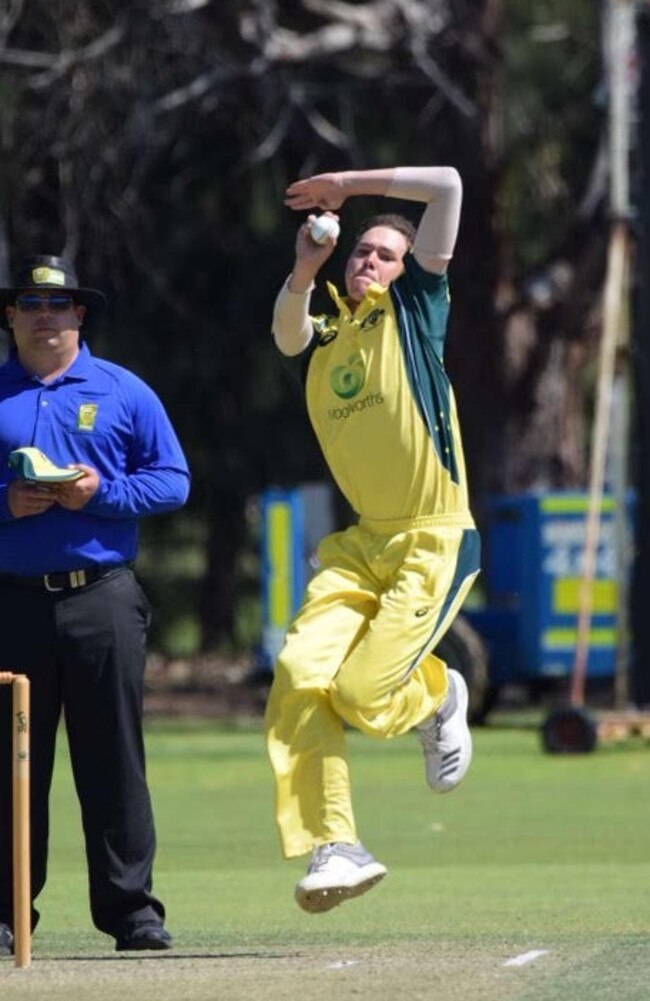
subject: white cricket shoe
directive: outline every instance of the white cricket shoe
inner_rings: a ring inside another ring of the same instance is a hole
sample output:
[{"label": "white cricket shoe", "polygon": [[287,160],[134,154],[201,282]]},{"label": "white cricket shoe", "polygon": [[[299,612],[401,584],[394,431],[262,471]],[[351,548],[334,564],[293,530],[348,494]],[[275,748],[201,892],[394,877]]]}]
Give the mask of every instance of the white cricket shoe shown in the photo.
[{"label": "white cricket shoe", "polygon": [[468,770],[472,757],[472,740],[467,721],[468,697],[467,685],[461,674],[449,668],[449,691],[444,703],[436,714],[415,728],[422,744],[425,761],[426,780],[429,786],[439,792],[447,792],[453,790],[460,782]]},{"label": "white cricket shoe", "polygon": [[353,844],[335,842],[318,846],[313,850],[307,874],[295,887],[295,899],[302,909],[311,913],[318,913],[326,911],[369,890],[386,875],[387,869],[370,854],[361,843]]}]

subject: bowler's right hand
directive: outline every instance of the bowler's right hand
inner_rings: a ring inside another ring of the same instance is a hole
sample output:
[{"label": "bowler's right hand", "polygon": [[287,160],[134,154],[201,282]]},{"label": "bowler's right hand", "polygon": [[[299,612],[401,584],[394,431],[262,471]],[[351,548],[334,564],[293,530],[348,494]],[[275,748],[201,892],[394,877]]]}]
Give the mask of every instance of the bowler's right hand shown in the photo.
[{"label": "bowler's right hand", "polygon": [[328,238],[325,243],[321,244],[317,243],[310,235],[310,228],[311,224],[317,217],[310,213],[306,222],[301,225],[297,233],[295,250],[296,252],[296,257],[306,261],[312,261],[319,269],[325,261],[331,256],[336,245],[336,239]]},{"label": "bowler's right hand", "polygon": [[305,223],[301,225],[297,233],[295,247],[295,261],[289,281],[289,287],[292,292],[304,292],[313,284],[320,269],[332,254],[336,245],[336,240],[330,238],[323,244],[316,243],[310,236],[310,224],[315,219],[315,215],[310,215]]}]

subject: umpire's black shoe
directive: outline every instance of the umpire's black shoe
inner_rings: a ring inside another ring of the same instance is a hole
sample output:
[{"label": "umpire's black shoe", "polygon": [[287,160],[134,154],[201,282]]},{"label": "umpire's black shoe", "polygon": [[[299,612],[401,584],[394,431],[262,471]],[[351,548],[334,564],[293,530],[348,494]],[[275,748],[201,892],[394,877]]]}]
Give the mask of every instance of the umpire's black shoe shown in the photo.
[{"label": "umpire's black shoe", "polygon": [[116,937],[116,951],[165,950],[170,949],[173,944],[173,939],[160,923],[142,923],[131,926]]},{"label": "umpire's black shoe", "polygon": [[12,955],[14,950],[14,937],[10,928],[6,923],[0,922],[0,957]]}]

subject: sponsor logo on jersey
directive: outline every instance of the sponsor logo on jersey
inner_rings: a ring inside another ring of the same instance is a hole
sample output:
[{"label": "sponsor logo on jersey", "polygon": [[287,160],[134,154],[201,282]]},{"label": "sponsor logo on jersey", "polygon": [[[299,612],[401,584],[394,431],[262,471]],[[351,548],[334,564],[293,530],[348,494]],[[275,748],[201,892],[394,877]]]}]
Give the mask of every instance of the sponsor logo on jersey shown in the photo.
[{"label": "sponsor logo on jersey", "polygon": [[330,375],[330,385],[336,395],[343,399],[350,399],[358,395],[365,383],[366,373],[362,355],[357,352],[349,356],[346,364],[337,366],[332,371]]},{"label": "sponsor logo on jersey", "polygon": [[384,403],[384,398],[381,393],[369,393],[364,397],[340,407],[333,407],[328,409],[328,419],[337,421],[345,420],[358,413]]}]

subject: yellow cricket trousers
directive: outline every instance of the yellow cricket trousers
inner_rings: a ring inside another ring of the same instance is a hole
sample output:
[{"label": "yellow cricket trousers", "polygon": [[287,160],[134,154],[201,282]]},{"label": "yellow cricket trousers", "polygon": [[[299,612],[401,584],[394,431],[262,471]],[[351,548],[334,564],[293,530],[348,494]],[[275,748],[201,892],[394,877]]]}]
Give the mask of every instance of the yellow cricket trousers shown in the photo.
[{"label": "yellow cricket trousers", "polygon": [[316,845],[334,841],[357,842],[346,759],[344,722],[378,739],[401,735],[433,714],[444,700],[447,689],[446,666],[431,652],[454,618],[479,570],[480,546],[479,535],[468,520],[457,517],[423,518],[408,522],[363,522],[344,531],[327,536],[318,547],[320,569],[310,582],[302,606],[290,628],[278,659],[266,712],[267,746],[276,781],[276,816],[285,858],[306,854]]}]

